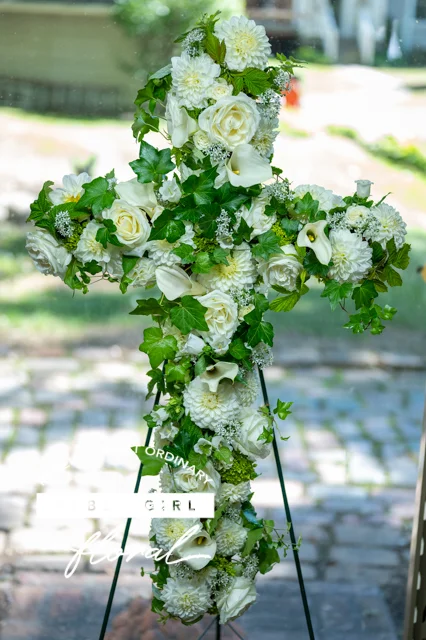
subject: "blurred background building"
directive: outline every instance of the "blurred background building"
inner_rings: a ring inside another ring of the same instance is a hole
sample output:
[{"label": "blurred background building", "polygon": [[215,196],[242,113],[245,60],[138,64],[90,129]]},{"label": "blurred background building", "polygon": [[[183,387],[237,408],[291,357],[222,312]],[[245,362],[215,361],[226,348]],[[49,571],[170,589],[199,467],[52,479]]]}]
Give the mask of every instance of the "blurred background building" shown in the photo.
[{"label": "blurred background building", "polygon": [[[168,34],[178,32],[189,25],[193,15],[223,7],[229,13],[242,8],[237,0],[226,5],[220,0],[183,0],[148,0],[142,4],[136,0],[79,0],[75,1],[0,0],[0,105],[40,111],[112,115],[130,110],[135,93],[145,75],[158,65],[159,57],[166,61],[173,50]],[[419,50],[426,50],[426,0],[247,0],[247,14],[265,25],[276,51],[293,52],[299,48],[315,47],[317,60],[373,64],[380,60],[416,59]]]}]

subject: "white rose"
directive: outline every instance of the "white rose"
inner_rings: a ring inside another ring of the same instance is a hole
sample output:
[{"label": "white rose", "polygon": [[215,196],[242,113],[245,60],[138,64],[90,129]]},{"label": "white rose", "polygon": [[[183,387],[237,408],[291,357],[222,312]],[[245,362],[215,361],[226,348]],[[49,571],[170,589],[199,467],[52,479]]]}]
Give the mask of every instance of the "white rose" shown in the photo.
[{"label": "white rose", "polygon": [[252,460],[259,458],[266,458],[271,452],[272,443],[268,443],[263,440],[258,439],[265,429],[270,429],[268,417],[257,411],[254,413],[252,408],[248,407],[241,410],[240,418],[243,424],[241,430],[235,441],[237,448],[245,455]]},{"label": "white rose", "polygon": [[204,473],[200,473],[192,466],[181,466],[176,470],[172,471],[174,481],[176,489],[183,492],[214,493],[218,493],[221,483],[220,476],[211,462],[208,462],[202,471]]},{"label": "white rose", "polygon": [[215,83],[208,89],[207,94],[210,99],[217,101],[227,96],[231,96],[233,92],[233,88],[232,85],[228,84],[224,78],[219,78],[216,83]]},{"label": "white rose", "polygon": [[162,185],[159,190],[159,194],[163,200],[168,202],[175,203],[179,202],[182,194],[178,184],[175,178],[171,178],[173,179],[164,181]]},{"label": "white rose", "polygon": [[255,101],[241,93],[236,96],[229,96],[218,100],[216,104],[205,109],[200,115],[198,120],[200,128],[208,133],[209,137],[229,150],[233,150],[239,145],[248,143],[253,137],[260,122],[260,116]]},{"label": "white rose", "polygon": [[265,285],[270,287],[275,285],[283,287],[289,291],[294,291],[297,287],[297,279],[303,268],[297,257],[297,252],[293,245],[285,245],[281,247],[281,253],[271,256],[269,260],[259,265],[259,271],[263,278]]},{"label": "white rose", "polygon": [[238,307],[234,300],[227,294],[218,290],[214,290],[209,293],[198,298],[199,302],[206,308],[205,319],[209,329],[208,333],[206,332],[201,332],[209,343],[216,351],[224,353],[226,350],[230,340],[238,325]]},{"label": "white rose", "polygon": [[140,209],[130,204],[123,200],[119,199],[114,201],[110,209],[106,209],[102,213],[103,218],[112,220],[117,228],[115,234],[119,241],[129,250],[140,249],[147,241],[151,231],[151,227],[144,212]]},{"label": "white rose", "polygon": [[157,200],[154,191],[153,183],[149,183],[143,184],[139,182],[136,177],[134,179],[120,183],[115,186],[115,190],[121,200],[123,200],[132,206],[141,207],[147,210],[149,214],[157,205]]},{"label": "white rose", "polygon": [[345,219],[348,225],[353,228],[364,227],[368,222],[371,215],[371,212],[369,208],[364,206],[358,205],[350,205],[345,214]]},{"label": "white rose", "polygon": [[35,230],[27,234],[26,248],[37,269],[44,275],[54,275],[63,278],[65,274],[68,264],[71,262],[72,256],[65,248],[58,243],[54,237],[47,232],[40,230]]},{"label": "white rose", "polygon": [[188,114],[184,108],[179,106],[178,100],[171,94],[169,94],[167,100],[166,111],[167,129],[174,147],[181,148],[188,140],[190,135],[192,135],[198,128],[197,122],[192,118]]},{"label": "white rose", "polygon": [[253,199],[250,208],[242,207],[240,210],[242,217],[246,222],[248,226],[253,228],[250,238],[251,239],[271,229],[276,220],[276,214],[269,216],[264,213],[265,208],[269,201],[269,198],[264,196],[260,196]]},{"label": "white rose", "polygon": [[194,144],[196,148],[203,152],[206,151],[211,144],[211,140],[206,132],[202,130],[198,130],[198,131],[194,133],[193,140]]},{"label": "white rose", "polygon": [[245,612],[256,599],[257,594],[254,582],[248,578],[242,577],[235,577],[230,587],[219,593],[217,600],[217,604],[220,616],[220,622],[222,625],[237,618]]}]

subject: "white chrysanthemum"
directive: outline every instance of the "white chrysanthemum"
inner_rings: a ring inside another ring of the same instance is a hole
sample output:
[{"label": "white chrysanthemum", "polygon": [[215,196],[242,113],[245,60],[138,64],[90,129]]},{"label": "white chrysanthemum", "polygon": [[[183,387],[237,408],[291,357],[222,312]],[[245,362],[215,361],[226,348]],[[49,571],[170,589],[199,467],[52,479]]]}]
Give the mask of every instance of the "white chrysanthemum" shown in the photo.
[{"label": "white chrysanthemum", "polygon": [[351,233],[348,229],[333,230],[330,234],[330,240],[332,248],[332,258],[333,266],[330,270],[328,276],[340,282],[351,282],[355,283],[361,280],[368,272],[372,266],[372,250],[368,243],[355,233]]},{"label": "white chrysanthemum", "polygon": [[186,412],[199,427],[210,429],[214,431],[217,426],[227,421],[231,421],[237,418],[239,407],[236,395],[233,389],[233,385],[223,381],[219,386],[217,392],[210,391],[208,384],[200,380],[200,378],[195,378],[186,388],[184,392],[184,404]]},{"label": "white chrysanthemum", "polygon": [[212,606],[209,584],[204,584],[194,583],[190,580],[181,580],[169,578],[162,590],[161,595],[166,611],[172,615],[177,617],[187,622],[194,620],[205,613]]},{"label": "white chrysanthemum", "polygon": [[181,258],[172,251],[183,243],[191,245],[195,248],[195,244],[193,240],[195,234],[191,223],[185,222],[185,234],[175,242],[170,244],[166,239],[147,242],[146,248],[149,256],[156,266],[171,266],[181,263]]},{"label": "white chrysanthemum", "polygon": [[217,77],[219,77],[221,69],[206,53],[196,57],[191,57],[184,53],[179,57],[172,57],[172,85],[175,91],[176,96],[181,106],[185,106],[190,109],[195,108],[202,108],[208,105],[207,90],[214,84]]},{"label": "white chrysanthemum", "polygon": [[247,289],[251,288],[256,279],[256,272],[254,262],[252,259],[250,248],[244,243],[237,248],[233,250],[227,258],[229,265],[221,264],[215,265],[208,273],[199,275],[198,280],[207,290],[219,290],[225,292],[229,292],[232,288]]},{"label": "white chrysanthemum", "polygon": [[65,175],[63,178],[63,187],[52,190],[49,195],[50,200],[55,206],[63,203],[74,203],[79,201],[84,192],[83,185],[92,181],[88,173],[83,172],[78,175],[73,174]]},{"label": "white chrysanthemum", "polygon": [[83,263],[89,262],[93,260],[97,262],[101,267],[106,267],[111,257],[108,249],[104,248],[102,244],[96,240],[97,231],[104,228],[103,226],[92,220],[84,229],[81,235],[76,249],[74,253],[75,257]]},{"label": "white chrysanthemum", "polygon": [[244,407],[248,407],[252,405],[256,400],[258,396],[259,392],[259,384],[257,379],[257,375],[252,371],[247,371],[244,376],[244,383],[236,383],[234,386],[240,404]]},{"label": "white chrysanthemum", "polygon": [[230,69],[237,71],[242,71],[249,67],[253,67],[263,69],[267,66],[269,57],[271,53],[271,46],[264,27],[245,17],[239,16],[226,21],[219,22],[215,28],[215,33],[219,40],[224,41],[226,46],[226,53],[225,62]]},{"label": "white chrysanthemum", "polygon": [[226,502],[234,503],[238,503],[246,501],[251,492],[251,487],[249,481],[245,481],[235,485],[228,483],[222,483],[220,490],[217,495],[217,501],[219,505],[220,505]]},{"label": "white chrysanthemum", "polygon": [[252,146],[263,156],[269,158],[274,152],[274,143],[279,133],[278,127],[279,125],[278,119],[271,120],[262,119],[258,128],[254,136],[251,141]]},{"label": "white chrysanthemum", "polygon": [[196,519],[159,518],[153,518],[151,522],[152,531],[151,535],[155,533],[156,539],[156,544],[165,551],[170,550],[177,541],[192,527],[196,525],[201,525],[200,520]]},{"label": "white chrysanthemum", "polygon": [[328,190],[318,185],[310,184],[298,185],[294,190],[295,197],[302,198],[309,192],[313,199],[319,201],[319,210],[327,212],[336,207],[345,206],[345,203],[341,197],[336,195],[330,190]]},{"label": "white chrysanthemum", "polygon": [[367,225],[371,215],[371,210],[367,207],[360,205],[353,205],[348,207],[348,208],[344,215],[344,221],[350,228],[358,230],[363,230]]},{"label": "white chrysanthemum", "polygon": [[239,552],[242,548],[247,538],[247,529],[233,520],[224,517],[220,522],[215,533],[215,538],[217,545],[217,553],[224,556],[231,556]]},{"label": "white chrysanthemum", "polygon": [[397,210],[393,207],[385,203],[381,204],[371,209],[371,214],[378,223],[371,225],[371,232],[369,235],[372,241],[378,241],[384,249],[388,241],[393,238],[397,249],[401,248],[405,242],[406,230],[406,224]]}]

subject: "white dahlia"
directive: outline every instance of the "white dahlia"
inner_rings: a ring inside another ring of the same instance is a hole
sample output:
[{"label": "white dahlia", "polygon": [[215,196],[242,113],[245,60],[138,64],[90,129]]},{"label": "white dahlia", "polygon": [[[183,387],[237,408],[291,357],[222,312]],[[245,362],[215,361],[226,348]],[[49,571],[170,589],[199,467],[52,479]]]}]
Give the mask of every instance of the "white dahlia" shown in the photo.
[{"label": "white dahlia", "polygon": [[79,201],[84,192],[83,185],[92,181],[88,173],[83,172],[78,175],[73,174],[65,175],[63,178],[63,187],[52,190],[49,195],[51,202],[55,205],[66,203],[74,203]]},{"label": "white dahlia", "polygon": [[172,57],[172,85],[180,105],[190,109],[207,107],[208,103],[207,91],[213,85],[220,74],[221,69],[206,53],[196,57],[191,57],[184,52],[180,57]]},{"label": "white dahlia", "polygon": [[219,425],[237,418],[239,410],[238,400],[231,384],[223,381],[219,386],[216,392],[210,391],[208,384],[199,378],[194,378],[186,388],[184,392],[184,405],[186,412],[199,427],[206,428],[213,430]]},{"label": "white dahlia", "polygon": [[212,606],[209,584],[204,584],[194,583],[190,580],[184,580],[169,578],[162,590],[161,595],[166,611],[172,615],[177,617],[187,622],[194,620],[205,613]]},{"label": "white dahlia", "polygon": [[150,535],[155,534],[156,538],[156,544],[165,551],[170,550],[177,541],[192,527],[196,525],[201,525],[200,520],[196,519],[158,518],[152,518],[151,525],[152,530]]},{"label": "white dahlia", "polygon": [[248,407],[252,405],[257,399],[259,392],[259,385],[256,373],[252,371],[247,371],[243,376],[244,382],[234,384],[234,387],[240,404],[244,407]]},{"label": "white dahlia", "polygon": [[148,251],[148,255],[155,264],[157,266],[165,265],[166,266],[171,266],[181,263],[181,258],[172,251],[183,243],[191,245],[195,248],[195,244],[193,240],[195,234],[191,223],[185,221],[185,233],[176,242],[171,243],[164,239],[151,241],[147,243],[146,248]]},{"label": "white dahlia", "polygon": [[102,244],[96,240],[97,231],[104,228],[103,226],[92,220],[84,229],[81,235],[75,251],[74,252],[75,257],[83,263],[89,262],[93,260],[97,262],[101,267],[106,267],[111,257],[108,249],[104,248]]},{"label": "white dahlia", "polygon": [[319,210],[327,212],[336,207],[345,206],[345,203],[341,197],[336,195],[330,190],[328,190],[318,185],[310,184],[298,185],[294,190],[295,197],[302,198],[308,193],[312,196],[313,199],[319,201]]},{"label": "white dahlia", "polygon": [[226,46],[226,53],[225,62],[230,69],[237,71],[242,71],[249,67],[264,69],[268,63],[268,58],[271,53],[271,46],[264,27],[259,25],[243,16],[233,17],[229,20],[218,23],[215,28],[215,33],[219,40],[224,41]]},{"label": "white dahlia", "polygon": [[256,280],[256,273],[254,261],[252,259],[250,248],[247,244],[243,243],[231,252],[227,258],[229,265],[221,264],[215,265],[208,273],[199,275],[198,280],[207,290],[219,290],[225,292],[229,292],[234,287],[240,290],[245,289],[250,289]]},{"label": "white dahlia", "polygon": [[279,133],[278,127],[279,123],[277,118],[272,120],[262,119],[258,128],[254,136],[251,141],[252,146],[264,157],[269,158],[274,152],[274,143]]},{"label": "white dahlia", "polygon": [[368,272],[372,266],[372,250],[368,243],[362,239],[359,235],[352,233],[347,229],[333,230],[330,234],[330,239],[332,250],[332,258],[333,266],[330,270],[328,276],[340,282],[351,282],[355,283],[361,280]]},{"label": "white dahlia", "polygon": [[222,483],[220,490],[217,495],[217,501],[219,505],[228,502],[233,503],[237,503],[246,501],[251,492],[251,487],[249,481],[245,481],[235,485],[228,483]]},{"label": "white dahlia", "polygon": [[217,545],[217,553],[224,556],[233,556],[241,550],[247,539],[247,529],[233,520],[224,517],[219,523],[215,533],[215,538]]},{"label": "white dahlia", "polygon": [[383,203],[371,209],[371,214],[374,218],[375,222],[371,226],[371,231],[369,230],[368,235],[372,241],[378,241],[384,249],[388,241],[393,238],[397,249],[401,248],[405,242],[406,230],[406,224],[397,210],[386,203]]}]

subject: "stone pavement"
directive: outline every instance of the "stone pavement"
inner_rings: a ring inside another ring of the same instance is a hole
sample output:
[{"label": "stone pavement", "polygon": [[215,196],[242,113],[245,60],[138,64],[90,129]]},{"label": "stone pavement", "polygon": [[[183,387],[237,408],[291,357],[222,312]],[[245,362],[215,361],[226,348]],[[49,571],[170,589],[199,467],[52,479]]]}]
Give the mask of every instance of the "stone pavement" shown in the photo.
[{"label": "stone pavement", "polygon": [[[272,404],[278,399],[294,401],[293,414],[280,426],[282,434],[291,438],[279,445],[296,534],[302,536],[301,557],[314,612],[319,638],[330,640],[337,629],[346,640],[395,639],[387,606],[391,608],[397,628],[401,624],[415,486],[426,371],[405,369],[317,367],[308,365],[298,369],[271,368],[265,371]],[[110,532],[113,528],[124,529],[121,521],[67,520],[42,520],[35,515],[35,494],[39,491],[132,491],[139,463],[129,447],[143,442],[144,428],[141,417],[151,406],[145,400],[147,364],[141,353],[114,348],[108,349],[81,348],[61,357],[22,357],[12,354],[0,360],[0,617],[7,616],[3,640],[56,640],[56,636],[30,635],[16,624],[22,618],[8,602],[31,602],[31,597],[44,602],[33,610],[60,616],[60,597],[48,605],[42,597],[47,584],[55,584],[67,601],[69,593],[81,593],[80,601],[93,587],[101,604],[114,566],[105,563],[94,566],[82,562],[74,577],[66,582],[62,574],[71,557],[70,548],[78,546],[94,531]],[[280,529],[286,526],[279,486],[272,458],[258,465],[263,476],[254,482],[254,501],[261,515],[275,518]],[[297,596],[293,561],[290,556],[259,584],[268,604],[275,602],[273,592],[292,602]],[[149,582],[137,577],[141,563],[148,570],[147,561],[136,558],[124,564],[117,602],[123,604],[130,595],[148,594]],[[128,547],[139,549],[146,539],[148,522],[134,520]],[[302,631],[287,629],[292,640],[306,638]],[[74,640],[74,634],[61,633],[61,640]],[[351,604],[357,600],[356,615],[350,616]],[[272,627],[268,640],[275,640]]]}]

